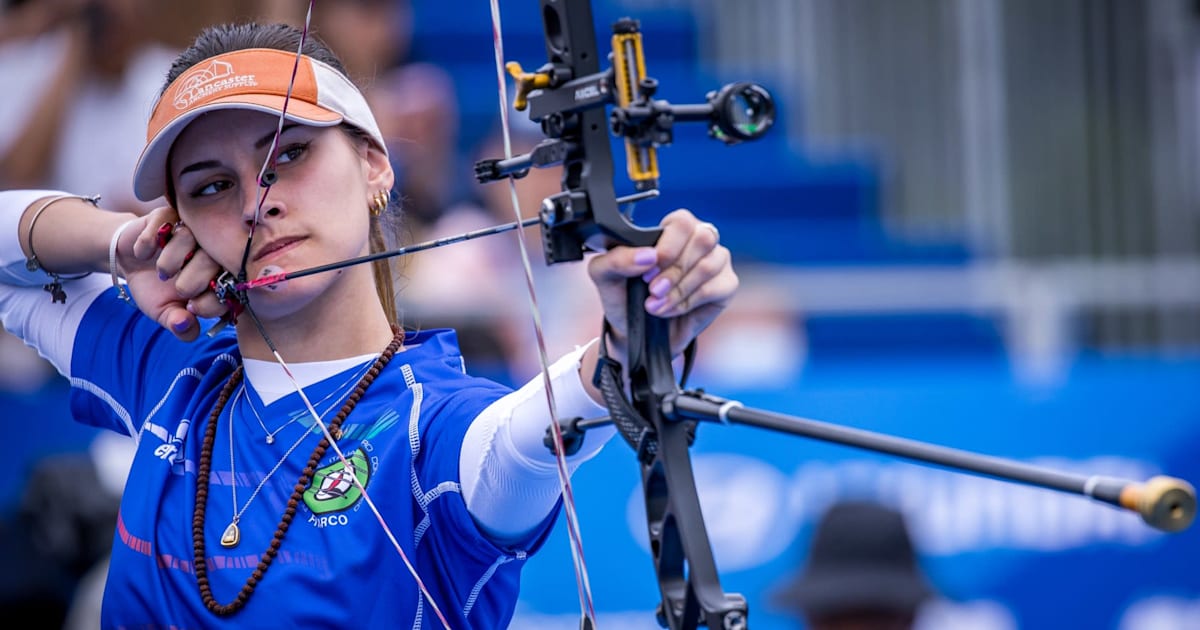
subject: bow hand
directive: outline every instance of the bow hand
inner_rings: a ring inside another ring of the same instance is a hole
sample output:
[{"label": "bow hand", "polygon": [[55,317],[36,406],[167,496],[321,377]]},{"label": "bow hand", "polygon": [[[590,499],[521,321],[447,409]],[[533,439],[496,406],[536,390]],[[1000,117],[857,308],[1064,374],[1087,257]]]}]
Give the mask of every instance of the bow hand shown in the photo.
[{"label": "bow hand", "polygon": [[648,295],[643,305],[648,314],[669,320],[671,357],[678,356],[718,315],[729,304],[740,282],[733,269],[729,250],[719,243],[719,233],[711,223],[701,221],[688,210],[676,210],[665,217],[660,225],[662,232],[656,243],[647,247],[617,246],[590,259],[587,270],[597,288],[611,336],[608,349],[611,357],[624,365],[627,354],[625,347],[628,333],[627,308],[627,280],[640,276],[648,285]]}]

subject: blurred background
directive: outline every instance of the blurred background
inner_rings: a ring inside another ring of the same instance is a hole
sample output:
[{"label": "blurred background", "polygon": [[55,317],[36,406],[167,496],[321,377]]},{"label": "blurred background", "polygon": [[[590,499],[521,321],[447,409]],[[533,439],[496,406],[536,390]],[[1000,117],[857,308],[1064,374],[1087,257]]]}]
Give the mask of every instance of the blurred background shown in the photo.
[{"label": "blurred background", "polygon": [[[1140,478],[1162,473],[1200,481],[1200,2],[1186,0],[592,0],[601,44],[619,16],[641,20],[648,74],[659,80],[659,99],[694,104],[727,82],[750,79],[770,88],[779,105],[777,125],[760,141],[727,147],[708,138],[702,125],[677,124],[674,145],[659,151],[662,196],[639,204],[635,219],[644,225],[681,206],[718,226],[743,282],[737,302],[701,339],[693,385],[752,406],[1085,473]],[[1200,533],[1161,534],[1131,515],[1081,498],[990,480],[751,428],[704,425],[692,450],[708,526],[726,590],[746,595],[754,629],[803,628],[772,596],[803,564],[815,523],[826,507],[845,497],[877,501],[905,513],[922,566],[939,595],[917,618],[921,628],[1044,628],[1179,629],[1200,627]],[[307,3],[295,1],[7,0],[1,20],[0,187],[53,187],[105,197],[106,206],[141,211],[128,186],[150,108],[171,58],[206,23],[255,18],[301,23]],[[372,103],[391,148],[409,243],[513,219],[506,184],[476,185],[473,161],[502,155],[490,14],[487,2],[321,0],[314,7],[313,31],[334,47]],[[89,628],[122,478],[123,450],[68,419],[66,382],[16,340],[0,335],[0,412],[11,440],[0,471],[0,610],[33,611],[51,627]],[[509,383],[521,383],[537,371],[523,280],[512,234],[445,248],[406,260],[398,290],[406,326],[459,328],[469,369]],[[584,542],[601,627],[653,628],[658,594],[648,551],[636,459],[619,439],[575,477]],[[527,567],[515,628],[578,628],[578,607],[565,532],[561,527]],[[580,264],[541,265],[538,231],[528,232],[552,356],[595,335],[599,324]],[[504,55],[532,71],[546,60],[537,2],[502,2]],[[558,190],[558,172],[547,168],[519,181],[522,213],[533,215],[541,198]],[[513,113],[515,153],[540,139],[524,114]]]}]

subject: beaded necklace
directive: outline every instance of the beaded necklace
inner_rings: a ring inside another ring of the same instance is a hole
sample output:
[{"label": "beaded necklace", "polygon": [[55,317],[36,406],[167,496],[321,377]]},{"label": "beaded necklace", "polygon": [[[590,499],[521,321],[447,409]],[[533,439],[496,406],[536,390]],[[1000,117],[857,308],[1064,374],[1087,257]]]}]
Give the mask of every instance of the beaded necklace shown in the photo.
[{"label": "beaded necklace", "polygon": [[[328,438],[323,437],[311,455],[292,492],[283,515],[266,550],[260,557],[259,563],[233,601],[222,605],[214,599],[208,579],[204,530],[213,448],[215,442],[218,419],[228,400],[243,377],[243,368],[239,365],[221,391],[207,424],[200,452],[193,522],[194,564],[198,587],[205,606],[214,614],[228,616],[243,608],[274,559],[290,526],[303,494],[330,444]],[[393,325],[394,338],[359,382],[336,416],[328,425],[329,434],[336,439],[341,435],[340,426],[369,386],[400,348],[404,337],[403,331]]]}]

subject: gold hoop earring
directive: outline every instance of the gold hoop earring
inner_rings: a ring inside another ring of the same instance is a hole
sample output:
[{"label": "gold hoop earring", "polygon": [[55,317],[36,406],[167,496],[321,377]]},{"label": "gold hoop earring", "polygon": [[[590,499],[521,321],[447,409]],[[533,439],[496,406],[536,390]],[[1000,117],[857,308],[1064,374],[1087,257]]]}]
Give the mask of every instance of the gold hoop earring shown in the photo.
[{"label": "gold hoop earring", "polygon": [[389,192],[385,190],[381,190],[373,195],[369,208],[372,216],[380,216],[387,208],[389,200]]}]

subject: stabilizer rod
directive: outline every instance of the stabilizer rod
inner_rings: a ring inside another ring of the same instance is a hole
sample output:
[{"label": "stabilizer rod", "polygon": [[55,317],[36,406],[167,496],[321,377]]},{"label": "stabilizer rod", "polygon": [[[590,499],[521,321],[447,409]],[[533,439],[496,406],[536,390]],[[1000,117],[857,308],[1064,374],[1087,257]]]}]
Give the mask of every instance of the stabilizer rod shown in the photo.
[{"label": "stabilizer rod", "polygon": [[675,420],[691,419],[743,424],[883,453],[987,476],[1080,495],[1138,513],[1147,524],[1163,531],[1178,532],[1190,527],[1196,515],[1197,501],[1194,487],[1184,480],[1166,476],[1156,476],[1144,482],[1139,482],[1104,476],[1074,474],[1006,459],[775,412],[747,408],[739,402],[723,399],[699,391],[683,391],[664,400],[664,415]]}]

